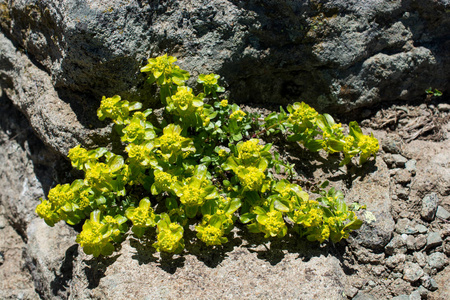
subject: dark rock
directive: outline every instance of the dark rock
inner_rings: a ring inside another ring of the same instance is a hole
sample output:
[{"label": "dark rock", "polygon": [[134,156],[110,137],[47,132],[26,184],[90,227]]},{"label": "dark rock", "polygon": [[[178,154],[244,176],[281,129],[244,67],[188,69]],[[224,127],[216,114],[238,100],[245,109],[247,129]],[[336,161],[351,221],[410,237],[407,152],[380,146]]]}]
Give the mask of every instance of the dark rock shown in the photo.
[{"label": "dark rock", "polygon": [[438,207],[438,202],[439,200],[436,193],[432,193],[427,195],[422,199],[422,207],[421,214],[422,218],[428,221],[433,221]]}]

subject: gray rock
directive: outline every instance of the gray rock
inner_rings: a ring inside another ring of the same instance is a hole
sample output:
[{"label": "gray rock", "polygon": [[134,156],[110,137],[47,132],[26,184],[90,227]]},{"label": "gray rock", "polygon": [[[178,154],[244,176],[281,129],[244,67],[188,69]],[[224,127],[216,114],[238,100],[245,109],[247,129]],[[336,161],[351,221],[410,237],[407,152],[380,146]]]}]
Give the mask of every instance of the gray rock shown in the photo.
[{"label": "gray rock", "polygon": [[416,231],[421,234],[423,234],[427,233],[428,230],[427,227],[421,224],[417,224],[415,227]]},{"label": "gray rock", "polygon": [[407,249],[410,250],[416,250],[417,246],[416,245],[416,241],[415,237],[411,235],[408,235],[404,234],[407,236],[403,237],[403,236],[401,237],[405,239]]},{"label": "gray rock", "polygon": [[410,300],[410,297],[407,295],[398,295],[400,296],[396,296],[391,299],[393,300]]},{"label": "gray rock", "polygon": [[438,270],[441,270],[447,263],[447,259],[446,255],[440,252],[436,252],[428,256],[427,261],[428,264],[430,268],[434,268]]},{"label": "gray rock", "polygon": [[386,266],[390,268],[391,269],[398,270],[402,270],[403,268],[403,263],[404,263],[406,259],[406,255],[404,254],[396,254],[386,259]]},{"label": "gray rock", "polygon": [[[168,52],[179,56],[181,66],[195,74],[219,72],[233,99],[240,102],[285,103],[300,99],[308,99],[323,110],[337,109],[347,111],[394,99],[407,99],[423,98],[424,90],[430,86],[442,87],[445,93],[448,80],[448,62],[444,46],[445,28],[449,17],[445,14],[432,14],[437,11],[445,11],[446,5],[443,1],[434,1],[416,7],[415,2],[400,4],[396,1],[371,1],[362,3],[358,1],[332,0],[317,4],[292,1],[233,2],[224,0],[180,2],[160,2],[156,4],[139,1],[121,1],[30,0],[9,2],[4,7],[5,20],[1,24],[3,35],[2,44],[3,77],[10,87],[4,91],[25,113],[36,130],[45,122],[49,122],[49,132],[54,132],[54,137],[47,139],[52,148],[64,153],[75,143],[96,143],[94,134],[74,137],[72,133],[93,133],[85,129],[96,114],[84,114],[85,102],[90,106],[104,95],[119,94],[131,100],[152,98],[142,84],[144,80],[138,73],[145,58]],[[36,79],[36,72],[28,73],[28,64],[38,66],[49,84],[44,86],[39,79],[35,88],[26,81],[27,74]],[[58,118],[53,121],[47,116],[70,114],[72,108],[64,106],[62,98],[69,100],[82,111],[77,113],[84,122],[78,122],[77,118]],[[33,61],[18,51],[6,49],[6,37],[31,57]],[[30,23],[29,10],[33,3],[34,20]],[[39,134],[43,139],[47,132],[40,129]],[[40,122],[35,115],[41,115],[46,119]],[[72,126],[64,126],[67,120],[73,121]],[[67,136],[67,146],[60,142]],[[433,22],[429,22],[430,15],[434,16]],[[54,102],[54,107],[45,104]]]},{"label": "gray rock", "polygon": [[395,160],[392,154],[400,154],[402,151],[403,141],[401,137],[400,136],[391,134],[392,135],[387,135],[381,142],[382,149],[388,154],[383,157],[384,158],[389,167],[395,167]]},{"label": "gray rock", "polygon": [[438,197],[436,193],[432,193],[427,195],[422,199],[422,207],[421,214],[422,218],[428,221],[433,221],[438,207],[438,201],[439,201]]},{"label": "gray rock", "polygon": [[434,291],[438,289],[438,285],[436,281],[428,275],[426,274],[420,278],[422,285],[422,286],[431,291]]},{"label": "gray rock", "polygon": [[439,246],[441,245],[443,241],[439,232],[430,232],[427,236],[427,246],[426,244],[427,249],[428,249]]},{"label": "gray rock", "polygon": [[427,236],[425,235],[420,235],[416,236],[416,249],[419,250],[426,246],[427,242]]},{"label": "gray rock", "polygon": [[411,173],[405,169],[401,169],[396,172],[394,179],[396,182],[402,185],[405,185],[411,182]]},{"label": "gray rock", "polygon": [[394,161],[395,166],[401,168],[405,167],[406,163],[407,163],[408,159],[403,156],[399,154],[393,154],[392,157]]},{"label": "gray rock", "polygon": [[447,112],[450,111],[450,104],[446,103],[439,103],[437,107],[439,111]]},{"label": "gray rock", "polygon": [[450,220],[450,212],[449,212],[441,206],[439,206],[437,207],[436,216],[437,218],[445,220]]},{"label": "gray rock", "polygon": [[405,265],[403,273],[404,273],[403,279],[406,281],[411,282],[415,282],[421,278],[424,274],[424,273],[422,269],[418,264],[410,262],[406,262]]},{"label": "gray rock", "polygon": [[419,266],[423,268],[426,264],[427,263],[425,255],[421,252],[413,252],[414,260]]},{"label": "gray rock", "polygon": [[360,292],[352,299],[355,300],[375,300],[377,299],[373,296],[372,295]]},{"label": "gray rock", "polygon": [[411,173],[413,175],[417,174],[416,173],[416,169],[417,171],[416,165],[417,161],[414,159],[410,160],[408,160],[405,165],[405,169]]},{"label": "gray rock", "polygon": [[420,293],[417,289],[416,291],[412,292],[409,297],[409,300],[421,300],[422,298]]},{"label": "gray rock", "polygon": [[398,220],[396,225],[395,226],[395,231],[400,234],[413,234],[417,233],[416,225],[415,222],[406,218],[403,218]]},{"label": "gray rock", "polygon": [[392,255],[395,253],[406,253],[406,243],[404,238],[401,237],[403,236],[397,235],[385,246],[385,253],[388,255]]}]

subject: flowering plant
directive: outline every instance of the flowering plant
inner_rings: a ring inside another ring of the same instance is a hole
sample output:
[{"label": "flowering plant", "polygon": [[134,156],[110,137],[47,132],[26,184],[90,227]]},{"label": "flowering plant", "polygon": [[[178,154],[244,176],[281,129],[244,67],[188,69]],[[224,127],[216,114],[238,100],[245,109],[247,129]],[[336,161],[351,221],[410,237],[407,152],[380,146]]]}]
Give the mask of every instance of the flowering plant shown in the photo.
[{"label": "flowering plant", "polygon": [[84,172],[84,179],[77,179],[73,183],[55,186],[36,208],[36,212],[50,227],[62,220],[71,225],[85,222],[76,240],[87,254],[95,256],[112,254],[116,245],[129,233],[141,238],[155,232],[149,228],[156,227],[156,238],[153,247],[158,251],[181,253],[184,248],[184,232],[195,228],[197,240],[209,246],[218,247],[226,241],[237,220],[247,225],[250,232],[263,234],[267,238],[281,238],[292,232],[311,241],[324,242],[328,240],[338,242],[363,224],[355,215],[355,206],[347,206],[342,193],[323,184],[318,192],[319,196],[314,199],[297,184],[290,181],[295,175],[295,165],[283,161],[270,143],[265,143],[261,137],[282,133],[291,142],[300,144],[312,151],[324,150],[329,153],[342,153],[342,166],[358,159],[360,165],[377,153],[379,147],[376,138],[364,134],[356,122],[350,122],[349,133],[328,114],[321,114],[305,103],[295,103],[264,118],[257,114],[247,112],[220,96],[225,89],[219,85],[219,74],[200,74],[197,82],[203,86],[199,94],[185,84],[191,75],[175,64],[176,58],[165,55],[150,60],[140,71],[147,74],[148,81],[159,86],[160,98],[166,110],[159,120],[152,110],[140,102],[129,102],[117,96],[103,98],[97,113],[100,120],[111,119],[123,145],[122,149],[115,153],[103,147],[89,150],[78,145],[70,150],[68,156],[74,168]]}]

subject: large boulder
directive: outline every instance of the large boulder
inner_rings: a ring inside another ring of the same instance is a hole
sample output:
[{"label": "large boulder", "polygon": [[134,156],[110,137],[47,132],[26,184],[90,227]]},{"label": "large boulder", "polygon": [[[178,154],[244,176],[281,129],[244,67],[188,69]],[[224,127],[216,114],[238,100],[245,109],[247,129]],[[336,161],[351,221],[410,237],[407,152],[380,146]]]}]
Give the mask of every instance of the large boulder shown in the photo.
[{"label": "large boulder", "polygon": [[346,111],[384,101],[422,97],[426,88],[431,87],[446,91],[450,80],[447,29],[450,25],[449,0],[372,1],[325,0],[317,1],[286,1],[282,0],[246,1],[135,1],[114,0],[110,1],[40,0],[4,1],[0,2],[0,24],[2,29],[0,46],[1,84],[10,98],[27,116],[42,139],[60,152],[67,153],[67,147],[79,143],[95,145],[100,138],[88,129],[97,126],[95,110],[102,96],[118,94],[126,98],[153,101],[152,91],[147,89],[139,70],[146,58],[166,53],[178,56],[182,67],[194,74],[213,72],[221,74],[233,101],[243,102],[283,104],[300,99],[307,101],[319,109]]}]

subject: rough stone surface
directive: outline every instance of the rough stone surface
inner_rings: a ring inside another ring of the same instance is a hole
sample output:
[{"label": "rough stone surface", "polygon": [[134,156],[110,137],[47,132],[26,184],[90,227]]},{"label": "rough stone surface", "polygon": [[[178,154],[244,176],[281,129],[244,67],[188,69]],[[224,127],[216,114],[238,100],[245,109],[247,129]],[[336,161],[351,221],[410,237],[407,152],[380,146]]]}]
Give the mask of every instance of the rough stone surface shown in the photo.
[{"label": "rough stone surface", "polygon": [[439,270],[443,268],[447,263],[447,259],[446,255],[440,252],[436,252],[428,256],[427,261],[428,265],[432,268],[438,269]]},{"label": "rough stone surface", "polygon": [[[102,96],[118,94],[132,100],[138,97],[153,100],[142,85],[144,78],[139,73],[139,68],[147,57],[168,52],[179,57],[181,66],[194,74],[213,72],[221,74],[233,100],[241,102],[285,103],[304,98],[322,109],[346,111],[383,101],[423,98],[424,90],[432,86],[445,93],[449,88],[450,60],[447,54],[447,30],[450,18],[446,12],[450,4],[445,0],[383,1],[358,1],[336,0],[306,2],[302,1],[237,1],[217,0],[205,2],[201,0],[169,2],[129,0],[96,1],[60,0],[30,0],[26,1],[2,1],[0,25],[2,29],[1,45],[2,83],[5,92],[28,117],[36,129],[46,121],[48,130],[54,132],[51,139],[42,131],[38,135],[59,152],[66,153],[68,148],[78,142],[95,145],[99,138],[89,128],[90,124],[96,126],[92,106],[97,105]],[[13,44],[24,52],[16,51]]]},{"label": "rough stone surface", "polygon": [[410,262],[406,262],[405,265],[404,270],[404,274],[403,279],[409,282],[415,282],[421,278],[424,274],[423,270],[422,269],[418,264]]},{"label": "rough stone surface", "polygon": [[[366,223],[345,242],[321,247],[286,238],[279,242],[253,242],[252,237],[238,234],[226,248],[213,251],[192,247],[182,256],[168,257],[154,253],[150,245],[139,244],[130,236],[112,257],[96,259],[85,255],[75,243],[76,230],[61,223],[52,228],[35,218],[34,209],[49,188],[73,177],[62,157],[76,144],[92,147],[105,144],[111,128],[97,120],[96,112],[101,96],[118,94],[129,100],[141,99],[155,106],[154,90],[148,90],[139,71],[146,58],[166,53],[178,56],[179,65],[194,74],[213,72],[220,74],[233,102],[273,105],[305,100],[321,111],[358,113],[358,108],[366,118],[378,111],[374,104],[386,101],[423,99],[425,89],[431,86],[448,94],[450,78],[450,60],[448,53],[449,2],[445,0],[367,1],[341,0],[299,1],[257,0],[244,1],[36,0],[0,1],[0,203],[5,217],[0,229],[12,243],[0,242],[0,299],[15,299],[44,299],[123,299],[132,297],[157,299],[174,298],[184,295],[191,298],[271,298],[342,299],[346,290],[359,299],[386,299],[400,295],[411,295],[417,287],[423,260],[429,261],[420,282],[432,292],[429,299],[443,299],[448,293],[449,267],[437,270],[429,268],[440,264],[439,254],[447,249],[448,239],[425,249],[433,258],[417,256],[412,243],[414,237],[416,249],[423,249],[427,241],[425,233],[441,230],[444,226],[439,215],[424,229],[418,225],[422,199],[428,194],[437,193],[442,209],[450,210],[450,135],[446,132],[435,142],[419,138],[406,142],[395,132],[395,124],[375,132],[387,157],[347,171],[321,168],[308,174],[315,180],[329,179],[332,185],[344,191],[347,201],[365,204],[376,220]],[[384,249],[393,239],[394,229],[407,243],[399,248],[392,247],[393,256],[385,257]],[[422,105],[440,114],[435,120],[448,116],[444,104]],[[390,178],[388,168],[404,168],[406,180],[394,172]]]},{"label": "rough stone surface", "polygon": [[449,220],[450,218],[450,212],[449,212],[441,206],[438,206],[436,213],[436,217],[444,220]]},{"label": "rough stone surface", "polygon": [[432,232],[428,234],[427,239],[427,248],[431,248],[436,247],[441,245],[443,241],[439,232]]},{"label": "rough stone surface", "polygon": [[422,207],[421,214],[422,218],[428,221],[432,221],[435,217],[438,206],[439,199],[436,193],[431,193],[433,194],[426,195],[422,200]]}]

